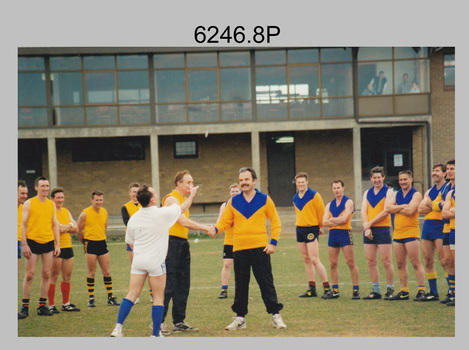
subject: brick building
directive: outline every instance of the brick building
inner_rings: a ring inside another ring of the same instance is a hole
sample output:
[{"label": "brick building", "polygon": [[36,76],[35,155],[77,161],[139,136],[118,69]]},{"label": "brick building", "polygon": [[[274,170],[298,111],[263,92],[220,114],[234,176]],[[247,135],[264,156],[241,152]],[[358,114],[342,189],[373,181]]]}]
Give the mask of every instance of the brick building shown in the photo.
[{"label": "brick building", "polygon": [[[63,186],[67,193],[67,206],[75,217],[88,205],[91,191],[97,188],[105,192],[105,207],[111,215],[120,215],[120,206],[128,200],[127,187],[133,181],[151,184],[162,197],[173,188],[173,177],[178,170],[188,169],[200,187],[192,212],[216,212],[220,204],[228,198],[230,184],[236,181],[238,168],[252,165],[258,172],[260,189],[270,194],[279,207],[290,206],[295,189],[292,178],[299,170],[310,173],[310,185],[321,193],[326,202],[332,199],[330,181],[339,178],[345,181],[347,195],[360,207],[362,194],[370,186],[369,171],[375,165],[385,165],[387,177],[397,187],[397,172],[410,168],[414,173],[415,187],[422,192],[431,185],[431,164],[448,160],[455,157],[455,123],[454,48],[400,47],[239,49],[181,48],[25,48],[18,49],[18,177],[28,181],[30,193],[34,196],[33,181],[39,175],[48,176],[52,187]],[[412,90],[403,87],[404,75],[417,86]],[[364,95],[370,82],[379,92]],[[387,82],[378,79],[382,70]]]}]

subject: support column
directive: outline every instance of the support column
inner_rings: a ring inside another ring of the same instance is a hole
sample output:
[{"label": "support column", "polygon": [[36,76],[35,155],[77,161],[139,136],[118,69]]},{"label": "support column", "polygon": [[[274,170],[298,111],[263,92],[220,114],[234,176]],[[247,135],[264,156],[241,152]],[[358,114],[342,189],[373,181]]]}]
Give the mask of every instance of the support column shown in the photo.
[{"label": "support column", "polygon": [[256,187],[260,190],[261,188],[261,176],[260,155],[260,149],[259,132],[257,131],[252,131],[251,134],[251,150],[252,166],[253,168],[256,172],[258,178]]},{"label": "support column", "polygon": [[48,137],[47,142],[48,148],[47,146],[48,152],[48,161],[49,179],[50,189],[52,189],[58,186],[57,164],[56,142],[54,137]]},{"label": "support column", "polygon": [[150,135],[150,147],[151,167],[151,171],[152,187],[154,188],[158,198],[158,205],[159,207],[162,199],[160,196],[160,192],[159,169],[159,153],[158,136],[155,132]]},{"label": "support column", "polygon": [[353,154],[354,190],[354,201],[356,209],[361,209],[362,195],[363,195],[362,184],[361,147],[361,140],[360,127],[353,127]]}]

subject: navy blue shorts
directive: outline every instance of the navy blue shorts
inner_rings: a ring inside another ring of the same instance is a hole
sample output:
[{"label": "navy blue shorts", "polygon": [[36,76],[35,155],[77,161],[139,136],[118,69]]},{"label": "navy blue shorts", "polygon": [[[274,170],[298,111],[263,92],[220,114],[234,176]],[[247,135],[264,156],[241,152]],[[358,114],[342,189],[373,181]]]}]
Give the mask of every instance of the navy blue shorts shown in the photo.
[{"label": "navy blue shorts", "polygon": [[21,241],[18,241],[18,259],[21,259],[22,256],[21,251]]},{"label": "navy blue shorts", "polygon": [[126,250],[129,251],[133,251],[129,244],[126,245]]},{"label": "navy blue shorts", "polygon": [[426,219],[423,224],[421,238],[427,240],[443,239],[443,232],[444,222],[441,220]]},{"label": "navy blue shorts", "polygon": [[419,238],[411,237],[412,238],[397,239],[393,239],[393,241],[397,243],[401,243],[403,244],[417,240],[419,240]]},{"label": "navy blue shorts", "polygon": [[451,246],[455,246],[455,229],[451,229],[449,235],[449,245]]},{"label": "navy blue shorts", "polygon": [[233,259],[233,245],[224,245],[223,252],[223,259]]},{"label": "navy blue shorts", "polygon": [[391,244],[392,242],[392,237],[390,227],[371,227],[372,233],[372,239],[367,238],[363,233],[364,244]]},{"label": "navy blue shorts", "polygon": [[450,245],[449,240],[449,238],[450,232],[443,232],[443,246],[446,246],[444,245],[448,246]]},{"label": "navy blue shorts", "polygon": [[319,237],[319,226],[309,226],[305,227],[297,226],[296,228],[297,242],[301,242],[308,243],[312,242]]},{"label": "navy blue shorts", "polygon": [[339,229],[330,229],[329,232],[328,246],[331,247],[338,248],[343,247],[349,245],[353,245],[353,239],[352,232],[351,230]]}]

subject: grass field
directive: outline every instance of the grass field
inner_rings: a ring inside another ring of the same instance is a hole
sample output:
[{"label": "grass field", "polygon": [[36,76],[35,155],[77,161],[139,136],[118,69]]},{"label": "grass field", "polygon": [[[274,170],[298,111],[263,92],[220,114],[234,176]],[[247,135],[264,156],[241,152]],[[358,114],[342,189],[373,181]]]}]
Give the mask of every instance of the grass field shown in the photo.
[{"label": "grass field", "polygon": [[[231,309],[234,293],[234,274],[231,279],[228,299],[219,300],[223,239],[211,238],[190,239],[192,259],[191,270],[191,289],[188,304],[186,322],[199,328],[198,332],[173,334],[170,338],[205,337],[455,337],[455,308],[446,306],[438,302],[416,302],[412,300],[418,290],[413,270],[409,262],[409,285],[412,299],[408,301],[362,300],[352,300],[350,274],[341,252],[339,270],[341,295],[339,299],[327,300],[320,298],[297,298],[308,287],[303,262],[293,237],[281,237],[276,251],[272,258],[273,273],[279,301],[285,305],[281,313],[288,329],[278,330],[273,328],[271,315],[267,314],[255,278],[251,279],[249,310],[246,329],[230,332],[223,330],[235,316]],[[30,316],[26,319],[18,321],[18,337],[109,337],[117,319],[118,307],[107,306],[105,289],[101,272],[97,271],[95,288],[96,308],[87,308],[86,267],[81,243],[74,246],[75,262],[72,280],[71,302],[81,308],[80,312],[62,313],[49,317],[41,317],[36,315],[40,275],[40,266],[33,283]],[[114,294],[120,302],[127,292],[129,277],[129,263],[124,243],[121,239],[107,240],[110,252]],[[134,306],[124,325],[124,335],[128,337],[150,337],[151,305],[147,283],[140,297],[140,303]],[[355,255],[360,273],[360,291],[362,297],[372,291],[363,250],[361,235],[355,234]],[[327,235],[320,239],[320,258],[329,271],[329,260],[327,254]],[[438,285],[441,297],[446,294],[447,286],[441,266],[437,261]],[[24,261],[22,261],[18,278],[18,311],[21,303],[21,287],[24,274]],[[56,305],[61,306],[62,297],[58,286],[56,296]],[[319,277],[317,277],[318,295],[322,295],[323,290]],[[400,289],[396,267],[395,290]],[[172,320],[169,311],[166,323],[170,326]],[[384,281],[384,271],[380,265],[381,280]],[[385,290],[385,283],[381,282],[381,288]]]}]

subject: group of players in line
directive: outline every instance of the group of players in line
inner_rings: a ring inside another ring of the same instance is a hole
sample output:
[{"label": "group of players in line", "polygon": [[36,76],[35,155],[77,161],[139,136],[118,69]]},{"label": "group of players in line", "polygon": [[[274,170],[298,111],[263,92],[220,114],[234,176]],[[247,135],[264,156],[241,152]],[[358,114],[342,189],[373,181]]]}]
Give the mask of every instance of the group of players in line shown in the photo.
[{"label": "group of players in line", "polygon": [[[35,180],[37,195],[27,201],[27,187],[24,181],[18,181],[18,268],[22,254],[25,258],[25,274],[22,290],[22,306],[17,319],[28,318],[32,282],[40,256],[42,265],[38,315],[52,315],[60,312],[55,306],[55,284],[61,272],[62,311],[80,311],[70,300],[70,281],[73,264],[73,254],[70,233],[75,233],[84,246],[86,263],[88,268],[87,283],[90,307],[95,307],[94,292],[96,267],[99,262],[108,294],[107,305],[120,305],[116,325],[111,336],[123,336],[122,326],[133,305],[139,301],[138,297],[147,278],[152,296],[152,336],[166,336],[171,333],[165,322],[171,299],[173,324],[172,332],[198,331],[185,321],[190,284],[190,251],[188,237],[188,229],[205,231],[210,237],[225,231],[223,258],[221,299],[227,298],[232,265],[235,273],[235,295],[232,309],[236,314],[236,319],[225,328],[231,331],[247,327],[245,317],[248,312],[248,293],[251,268],[259,286],[268,313],[272,315],[273,327],[280,329],[287,328],[279,313],[283,306],[278,300],[273,281],[270,257],[275,251],[282,226],[274,203],[270,197],[256,189],[257,175],[252,168],[246,167],[239,170],[239,184],[230,185],[230,199],[222,204],[216,226],[203,225],[189,219],[189,208],[198,190],[188,170],[176,173],[174,190],[162,199],[162,208],[157,207],[158,200],[153,188],[133,182],[129,187],[130,201],[122,207],[122,215],[126,230],[126,239],[131,265],[131,281],[127,295],[120,304],[113,294],[108,251],[106,243],[107,213],[103,207],[104,193],[96,190],[91,195],[91,206],[83,210],[76,223],[64,206],[64,191],[61,187],[53,189],[49,200],[49,181],[43,176]],[[372,168],[370,176],[373,186],[364,193],[361,211],[364,245],[372,287],[371,293],[362,299],[369,300],[383,298],[379,283],[378,250],[385,270],[386,282],[385,300],[409,300],[407,256],[414,268],[418,289],[415,301],[438,301],[439,297],[434,257],[436,252],[444,269],[448,286],[448,294],[440,302],[450,306],[455,306],[455,279],[454,270],[455,238],[455,161],[433,166],[432,177],[435,185],[422,196],[412,185],[412,171],[399,172],[400,191],[394,191],[386,185],[383,167]],[[317,297],[315,278],[316,270],[324,285],[323,299],[339,298],[338,262],[341,249],[351,273],[353,299],[360,299],[358,267],[355,263],[351,222],[354,211],[354,202],[345,195],[345,187],[342,180],[334,180],[331,187],[335,198],[325,206],[320,194],[309,187],[308,175],[302,171],[294,177],[298,192],[292,197],[296,215],[296,231],[298,246],[304,261],[308,284],[308,290],[298,297]],[[330,284],[324,266],[320,260],[318,238],[329,227],[328,246],[330,265]],[[394,269],[392,259],[393,249],[400,282],[400,291],[394,295]],[[421,235],[418,220],[419,213],[426,215]],[[266,218],[270,219],[271,235],[267,235]],[[425,293],[425,271],[430,292]],[[420,261],[420,248],[423,254],[425,270]]]}]

